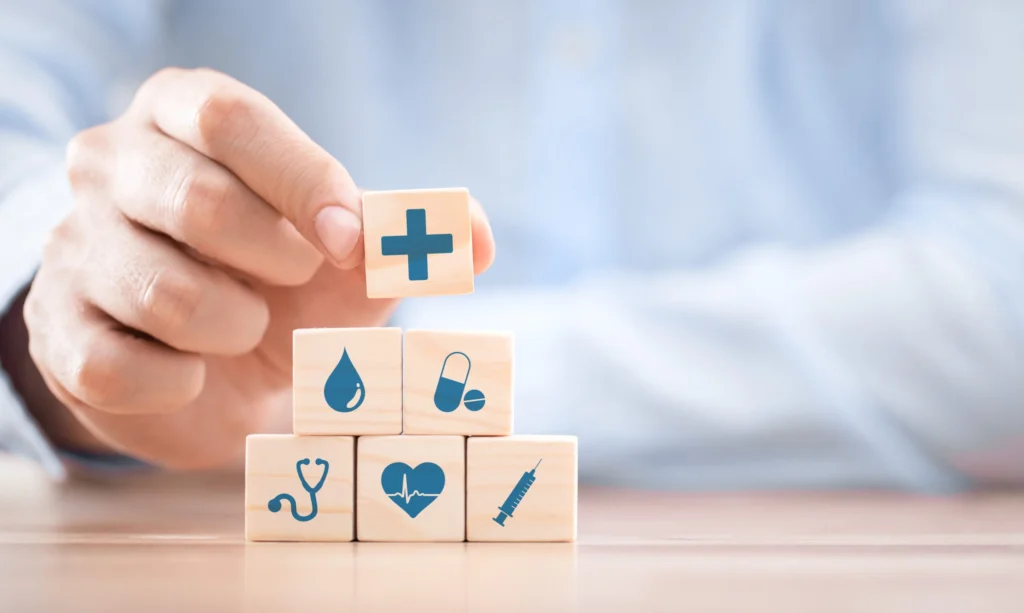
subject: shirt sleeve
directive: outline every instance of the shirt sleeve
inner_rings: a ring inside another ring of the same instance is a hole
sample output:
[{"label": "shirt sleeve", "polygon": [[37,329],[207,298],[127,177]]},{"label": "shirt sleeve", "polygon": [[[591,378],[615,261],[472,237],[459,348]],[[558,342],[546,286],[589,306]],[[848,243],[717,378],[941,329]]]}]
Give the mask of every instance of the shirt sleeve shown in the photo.
[{"label": "shirt sleeve", "polygon": [[401,315],[407,327],[508,328],[516,332],[516,432],[571,432],[580,435],[581,477],[597,482],[662,488],[873,487],[942,491],[984,483],[1024,482],[1024,131],[1024,7],[987,3],[904,2],[892,10],[899,51],[893,58],[891,124],[899,179],[889,207],[893,214],[865,231],[811,249],[753,244],[706,268],[660,272],[611,271],[583,279],[566,289],[480,292],[469,298],[435,299],[410,304]]},{"label": "shirt sleeve", "polygon": [[[110,119],[110,94],[118,80],[133,73],[133,65],[143,62],[162,13],[161,3],[150,0],[83,0],[72,2],[53,0],[0,0],[0,313],[5,312],[14,296],[32,279],[48,232],[70,211],[72,200],[63,167],[63,154],[67,141],[78,131]],[[5,376],[0,370],[0,449],[37,459],[55,476],[63,476],[63,469],[54,452],[31,421]]]}]

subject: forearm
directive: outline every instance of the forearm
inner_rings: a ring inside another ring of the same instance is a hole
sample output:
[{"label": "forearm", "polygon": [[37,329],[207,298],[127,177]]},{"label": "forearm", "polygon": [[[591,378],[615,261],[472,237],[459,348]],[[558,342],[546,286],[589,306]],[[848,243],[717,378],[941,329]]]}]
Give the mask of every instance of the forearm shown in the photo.
[{"label": "forearm", "polygon": [[0,315],[0,366],[7,375],[14,392],[24,403],[25,408],[41,429],[49,441],[59,449],[77,453],[109,453],[109,449],[88,431],[50,391],[37,369],[29,353],[29,339],[22,312],[27,289],[15,298],[6,312]]}]

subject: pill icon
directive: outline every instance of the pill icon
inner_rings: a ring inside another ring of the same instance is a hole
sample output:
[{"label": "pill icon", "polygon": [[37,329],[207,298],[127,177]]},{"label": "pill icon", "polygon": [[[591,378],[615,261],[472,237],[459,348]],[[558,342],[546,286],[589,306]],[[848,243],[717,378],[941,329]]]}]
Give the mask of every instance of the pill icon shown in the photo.
[{"label": "pill icon", "polygon": [[456,410],[462,402],[463,395],[471,368],[470,358],[462,352],[451,352],[444,360],[434,396],[435,407],[439,410],[447,413]]},{"label": "pill icon", "polygon": [[479,390],[473,389],[466,392],[463,402],[466,409],[475,412],[480,410],[484,407],[485,401],[484,394]]}]

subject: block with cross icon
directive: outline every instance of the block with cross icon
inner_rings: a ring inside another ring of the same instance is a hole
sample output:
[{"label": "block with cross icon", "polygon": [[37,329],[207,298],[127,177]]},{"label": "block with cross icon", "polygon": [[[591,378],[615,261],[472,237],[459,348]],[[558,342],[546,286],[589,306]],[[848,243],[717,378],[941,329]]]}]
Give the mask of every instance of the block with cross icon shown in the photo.
[{"label": "block with cross icon", "polygon": [[474,279],[469,194],[465,188],[371,191],[363,194],[363,216],[367,296],[371,298],[389,298],[473,293]]}]

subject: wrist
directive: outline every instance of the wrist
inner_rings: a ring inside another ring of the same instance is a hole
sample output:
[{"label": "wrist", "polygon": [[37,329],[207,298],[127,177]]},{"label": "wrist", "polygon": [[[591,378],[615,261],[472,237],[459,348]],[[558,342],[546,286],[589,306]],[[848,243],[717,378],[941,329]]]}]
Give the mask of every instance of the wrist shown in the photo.
[{"label": "wrist", "polygon": [[11,302],[6,312],[0,312],[0,366],[6,373],[16,394],[22,399],[27,411],[51,443],[60,450],[76,453],[97,454],[111,453],[111,449],[91,433],[49,389],[35,365],[29,354],[29,335],[22,315],[27,288]]}]

